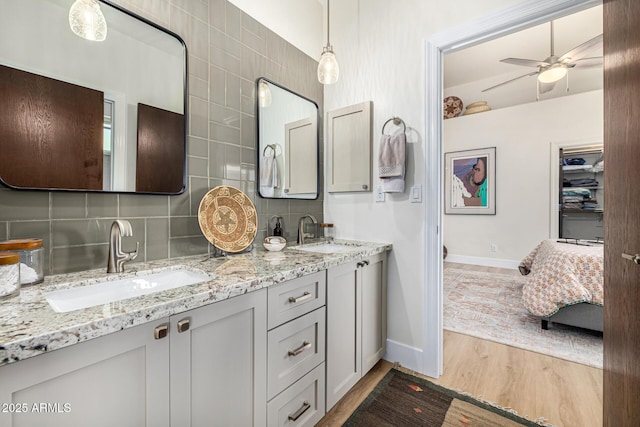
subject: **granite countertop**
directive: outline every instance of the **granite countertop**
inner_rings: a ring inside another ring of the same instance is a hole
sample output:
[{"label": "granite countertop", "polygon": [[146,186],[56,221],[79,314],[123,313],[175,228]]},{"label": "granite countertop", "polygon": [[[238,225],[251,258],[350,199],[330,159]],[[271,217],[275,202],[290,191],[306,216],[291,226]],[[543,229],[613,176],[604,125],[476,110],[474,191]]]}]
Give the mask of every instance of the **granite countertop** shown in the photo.
[{"label": "granite countertop", "polygon": [[247,253],[232,255],[222,258],[211,258],[207,255],[203,255],[125,265],[125,273],[107,275],[112,280],[180,268],[212,274],[215,278],[209,281],[65,313],[56,313],[45,299],[45,294],[52,291],[95,283],[107,277],[106,268],[75,273],[47,276],[42,284],[22,288],[20,295],[0,302],[0,366],[11,363],[124,329],[167,317],[179,313],[330,268],[335,266],[391,250],[391,244],[338,240],[335,242],[351,247],[348,251],[330,254],[299,251],[292,247],[286,247],[282,252],[268,252],[261,247]]}]

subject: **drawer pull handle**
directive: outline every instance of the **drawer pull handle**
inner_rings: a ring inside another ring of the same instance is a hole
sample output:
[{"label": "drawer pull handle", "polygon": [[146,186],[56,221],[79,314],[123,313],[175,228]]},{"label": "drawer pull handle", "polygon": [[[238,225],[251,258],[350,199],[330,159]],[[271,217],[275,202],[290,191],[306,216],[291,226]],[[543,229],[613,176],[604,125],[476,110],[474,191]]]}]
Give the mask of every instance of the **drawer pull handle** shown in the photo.
[{"label": "drawer pull handle", "polygon": [[297,303],[305,301],[309,299],[313,298],[313,296],[310,292],[306,291],[305,291],[302,296],[298,297],[289,297],[289,302],[292,303]]},{"label": "drawer pull handle", "polygon": [[289,356],[296,356],[308,349],[312,348],[312,344],[306,341],[304,341],[302,346],[294,350],[289,350],[288,353]]},{"label": "drawer pull handle", "polygon": [[185,331],[189,330],[190,326],[190,319],[188,318],[181,320],[177,323],[177,328],[179,333],[185,332]]},{"label": "drawer pull handle", "polygon": [[294,413],[289,415],[288,419],[294,422],[298,420],[311,406],[309,402],[305,400],[302,406],[299,410]]},{"label": "drawer pull handle", "polygon": [[164,324],[163,325],[157,326],[154,331],[154,337],[156,340],[165,338],[168,334],[168,325]]}]

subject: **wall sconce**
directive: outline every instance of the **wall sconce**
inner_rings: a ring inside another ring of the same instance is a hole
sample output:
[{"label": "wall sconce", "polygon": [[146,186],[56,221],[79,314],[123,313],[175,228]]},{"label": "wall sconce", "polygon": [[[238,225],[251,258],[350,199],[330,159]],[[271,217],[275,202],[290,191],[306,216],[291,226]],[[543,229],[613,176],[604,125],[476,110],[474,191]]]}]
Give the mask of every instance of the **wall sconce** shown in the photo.
[{"label": "wall sconce", "polygon": [[69,13],[69,24],[72,31],[78,36],[91,41],[105,41],[107,33],[107,23],[98,3],[97,0],[76,0],[71,7]]},{"label": "wall sconce", "polygon": [[330,0],[327,0],[327,43],[323,50],[318,66],[317,73],[319,82],[323,84],[332,84],[338,81],[339,75],[339,67],[329,39],[330,31]]}]

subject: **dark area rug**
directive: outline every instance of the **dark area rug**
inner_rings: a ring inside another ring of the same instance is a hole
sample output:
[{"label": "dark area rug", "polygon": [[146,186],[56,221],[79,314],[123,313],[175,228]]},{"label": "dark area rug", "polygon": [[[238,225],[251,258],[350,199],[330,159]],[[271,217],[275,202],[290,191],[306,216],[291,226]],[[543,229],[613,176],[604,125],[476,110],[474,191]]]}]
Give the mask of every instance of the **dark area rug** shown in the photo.
[{"label": "dark area rug", "polygon": [[392,369],[381,381],[374,390],[356,410],[344,425],[349,426],[386,426],[481,427],[539,426],[539,425],[506,411],[445,388],[420,378]]}]

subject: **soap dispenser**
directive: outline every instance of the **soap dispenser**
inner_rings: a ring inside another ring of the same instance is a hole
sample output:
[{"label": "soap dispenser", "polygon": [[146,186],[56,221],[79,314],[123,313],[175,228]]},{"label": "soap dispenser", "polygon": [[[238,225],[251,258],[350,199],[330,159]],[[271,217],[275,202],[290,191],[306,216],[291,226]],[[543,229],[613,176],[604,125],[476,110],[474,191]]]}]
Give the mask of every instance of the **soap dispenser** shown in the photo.
[{"label": "soap dispenser", "polygon": [[280,222],[280,218],[277,218],[277,221],[275,226],[273,230],[273,235],[276,236],[282,236],[282,230]]}]

